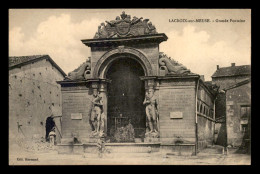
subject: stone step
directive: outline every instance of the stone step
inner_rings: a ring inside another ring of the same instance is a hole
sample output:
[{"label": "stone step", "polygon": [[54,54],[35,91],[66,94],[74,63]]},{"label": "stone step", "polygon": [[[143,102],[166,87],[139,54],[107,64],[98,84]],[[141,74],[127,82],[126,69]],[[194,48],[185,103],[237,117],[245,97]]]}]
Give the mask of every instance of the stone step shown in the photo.
[{"label": "stone step", "polygon": [[[112,153],[144,153],[159,152],[160,148],[160,144],[152,143],[106,143],[105,146],[108,151]],[[59,144],[57,145],[57,149],[60,154],[73,154],[92,153],[97,153],[97,144],[95,143],[89,143],[85,144]]]},{"label": "stone step", "polygon": [[122,158],[122,160],[125,158],[145,158],[153,156],[156,153],[104,153],[101,155],[100,155],[97,153],[84,153],[83,156],[85,158],[111,158],[109,159],[114,158],[118,159]]}]

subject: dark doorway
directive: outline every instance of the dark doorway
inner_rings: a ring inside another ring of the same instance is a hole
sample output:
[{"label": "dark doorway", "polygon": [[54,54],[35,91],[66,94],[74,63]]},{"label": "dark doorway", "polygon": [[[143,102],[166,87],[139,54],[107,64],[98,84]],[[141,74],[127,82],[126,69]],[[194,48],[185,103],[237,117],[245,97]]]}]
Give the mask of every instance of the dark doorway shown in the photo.
[{"label": "dark doorway", "polygon": [[[108,70],[106,77],[107,78],[113,81],[108,86],[108,103],[107,132],[110,139],[113,143],[113,138],[117,129],[125,127],[130,121],[134,129],[134,138],[140,138],[144,135],[145,131],[146,118],[145,113],[145,109],[143,105],[145,94],[144,82],[140,80],[140,76],[144,76],[144,71],[142,67],[138,62],[133,59],[127,58],[120,58],[115,60]],[[123,141],[127,143],[127,140]]]},{"label": "dark doorway", "polygon": [[46,142],[49,142],[49,136],[48,136],[51,130],[55,127],[55,123],[52,117],[50,116],[51,117],[47,117],[46,122],[46,137],[45,135]]}]

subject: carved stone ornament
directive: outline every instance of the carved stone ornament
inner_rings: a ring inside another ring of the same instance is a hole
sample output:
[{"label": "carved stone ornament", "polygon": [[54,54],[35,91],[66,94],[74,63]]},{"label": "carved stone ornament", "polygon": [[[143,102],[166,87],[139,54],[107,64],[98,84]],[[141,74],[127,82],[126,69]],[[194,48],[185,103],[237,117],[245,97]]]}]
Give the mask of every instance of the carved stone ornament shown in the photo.
[{"label": "carved stone ornament", "polygon": [[123,11],[121,15],[121,19],[118,15],[115,20],[107,21],[106,22],[105,20],[106,24],[102,23],[100,24],[102,25],[98,26],[98,30],[95,35],[93,39],[112,38],[123,37],[130,36],[134,36],[152,34],[157,34],[155,26],[153,26],[151,22],[147,22],[150,20],[148,19],[141,20],[144,18],[138,18],[134,16],[133,19]]},{"label": "carved stone ornament", "polygon": [[119,53],[124,53],[124,46],[118,46]]},{"label": "carved stone ornament", "polygon": [[186,74],[190,73],[190,70],[186,68],[186,67],[174,60],[170,58],[162,52],[160,52],[159,57],[159,63],[160,69],[165,68],[167,68],[167,74],[165,75],[178,74],[176,75],[181,74]]},{"label": "carved stone ornament", "polygon": [[83,63],[77,68],[73,71],[68,73],[68,76],[65,77],[65,80],[82,80],[86,79],[87,75],[90,74],[91,68],[91,59],[90,57],[86,60],[87,61]]}]

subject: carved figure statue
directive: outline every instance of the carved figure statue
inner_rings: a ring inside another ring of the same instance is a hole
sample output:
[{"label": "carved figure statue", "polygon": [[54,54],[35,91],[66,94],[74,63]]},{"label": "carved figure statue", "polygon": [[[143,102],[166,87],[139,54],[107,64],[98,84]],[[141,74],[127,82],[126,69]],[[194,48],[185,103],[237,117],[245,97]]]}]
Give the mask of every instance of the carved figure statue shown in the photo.
[{"label": "carved figure statue", "polygon": [[98,26],[98,33],[99,37],[104,38],[108,37],[108,32],[106,30],[104,22],[103,24],[102,22],[100,26]]},{"label": "carved figure statue", "polygon": [[98,32],[96,32],[94,38],[95,39],[101,38],[100,37],[99,35]]},{"label": "carved figure statue", "polygon": [[127,16],[124,11],[123,11],[121,15],[120,15],[123,20],[127,17]]},{"label": "carved figure statue", "polygon": [[101,126],[101,121],[104,121],[104,118],[101,119],[101,117],[103,110],[103,104],[102,97],[99,96],[97,89],[94,89],[93,91],[93,95],[91,111],[90,116],[90,122],[92,129],[93,133],[98,133],[100,132],[100,128],[102,125]]},{"label": "carved figure statue", "polygon": [[160,52],[159,59],[159,65],[162,66],[166,66],[168,71],[168,74],[179,74],[190,73],[190,70],[188,69],[184,66],[167,57],[165,54],[161,53]]},{"label": "carved figure statue", "polygon": [[100,120],[99,131],[99,136],[104,136],[105,124],[105,115],[103,111],[100,116]]},{"label": "carved figure statue", "polygon": [[105,21],[108,25],[109,23],[110,28],[111,27],[115,26],[115,24],[120,23],[122,21],[118,15],[115,20],[109,21]]},{"label": "carved figure statue", "polygon": [[124,21],[128,22],[129,24],[131,21],[131,15],[127,15]]},{"label": "carved figure statue", "polygon": [[151,24],[153,23],[149,22],[148,24],[149,34],[156,34],[157,33],[156,30],[155,26]]},{"label": "carved figure statue", "polygon": [[154,89],[149,89],[144,101],[143,104],[146,105],[146,110],[145,108],[148,123],[149,129],[150,131],[147,133],[158,132],[157,122],[158,120],[157,100],[155,96],[154,95]]},{"label": "carved figure statue", "polygon": [[147,22],[150,20],[148,19],[144,19],[143,22],[146,27],[145,26],[144,34],[156,34],[157,32],[155,27],[151,22]]},{"label": "carved figure statue", "polygon": [[88,59],[76,69],[73,71],[68,73],[68,76],[64,77],[67,79],[74,80],[82,80],[84,79],[84,75],[85,71],[88,71],[86,70],[90,71],[91,67],[90,58]]},{"label": "carved figure statue", "polygon": [[135,16],[134,16],[131,22],[131,25],[133,25],[141,21],[142,22],[143,17],[139,18],[138,18]]}]

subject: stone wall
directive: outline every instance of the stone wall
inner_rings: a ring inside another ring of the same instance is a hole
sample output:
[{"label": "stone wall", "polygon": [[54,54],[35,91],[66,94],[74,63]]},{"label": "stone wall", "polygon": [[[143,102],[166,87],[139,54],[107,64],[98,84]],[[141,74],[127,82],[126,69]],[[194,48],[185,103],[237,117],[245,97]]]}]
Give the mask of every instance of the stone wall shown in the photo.
[{"label": "stone wall", "polygon": [[[45,59],[17,68],[10,70],[9,71],[9,125],[10,139],[18,137],[16,136],[21,136],[27,139],[40,139],[41,137],[45,138],[45,127],[46,119],[52,113],[56,116],[61,116],[61,97],[60,86],[56,82],[56,81],[65,79],[63,76],[48,60]],[[59,118],[55,118],[56,124],[60,130],[60,123]],[[57,131],[57,140],[59,141],[60,137]],[[18,124],[21,125],[18,133]]]},{"label": "stone wall", "polygon": [[221,90],[225,88],[227,88],[233,85],[235,85],[235,84],[245,80],[251,77],[250,75],[242,75],[244,76],[240,75],[242,76],[238,76],[224,77],[213,77],[212,80],[213,84],[215,84],[221,87],[218,89]]},{"label": "stone wall", "polygon": [[243,133],[240,125],[241,119],[241,106],[251,106],[251,83],[249,83],[242,86],[228,90],[226,93],[226,107],[227,131],[227,135],[228,145],[236,146],[240,146],[241,145],[244,133]]},{"label": "stone wall", "polygon": [[198,149],[202,149],[208,146],[208,145],[212,145],[213,141],[214,126],[214,122],[204,117],[202,117],[198,116]]},{"label": "stone wall", "polygon": [[199,150],[204,148],[213,143],[214,127],[214,96],[209,92],[205,86],[200,83],[200,84],[197,97],[198,98],[197,109],[197,124],[198,144],[198,148]]},{"label": "stone wall", "polygon": [[159,88],[159,115],[160,125],[159,123],[160,129],[160,141],[163,143],[174,144],[180,137],[183,141],[183,143],[188,143],[195,144],[195,82],[192,80],[178,79],[174,79],[170,80],[161,80]]},{"label": "stone wall", "polygon": [[[62,113],[63,117],[62,118],[62,130],[63,140],[68,139],[70,140],[74,135],[78,137],[80,141],[89,137],[91,130],[91,128],[89,122],[89,115],[91,107],[91,100],[92,96],[91,92],[87,86],[83,85],[78,85],[80,86],[62,87],[62,105],[63,103]],[[72,116],[76,114],[76,117]]]}]

